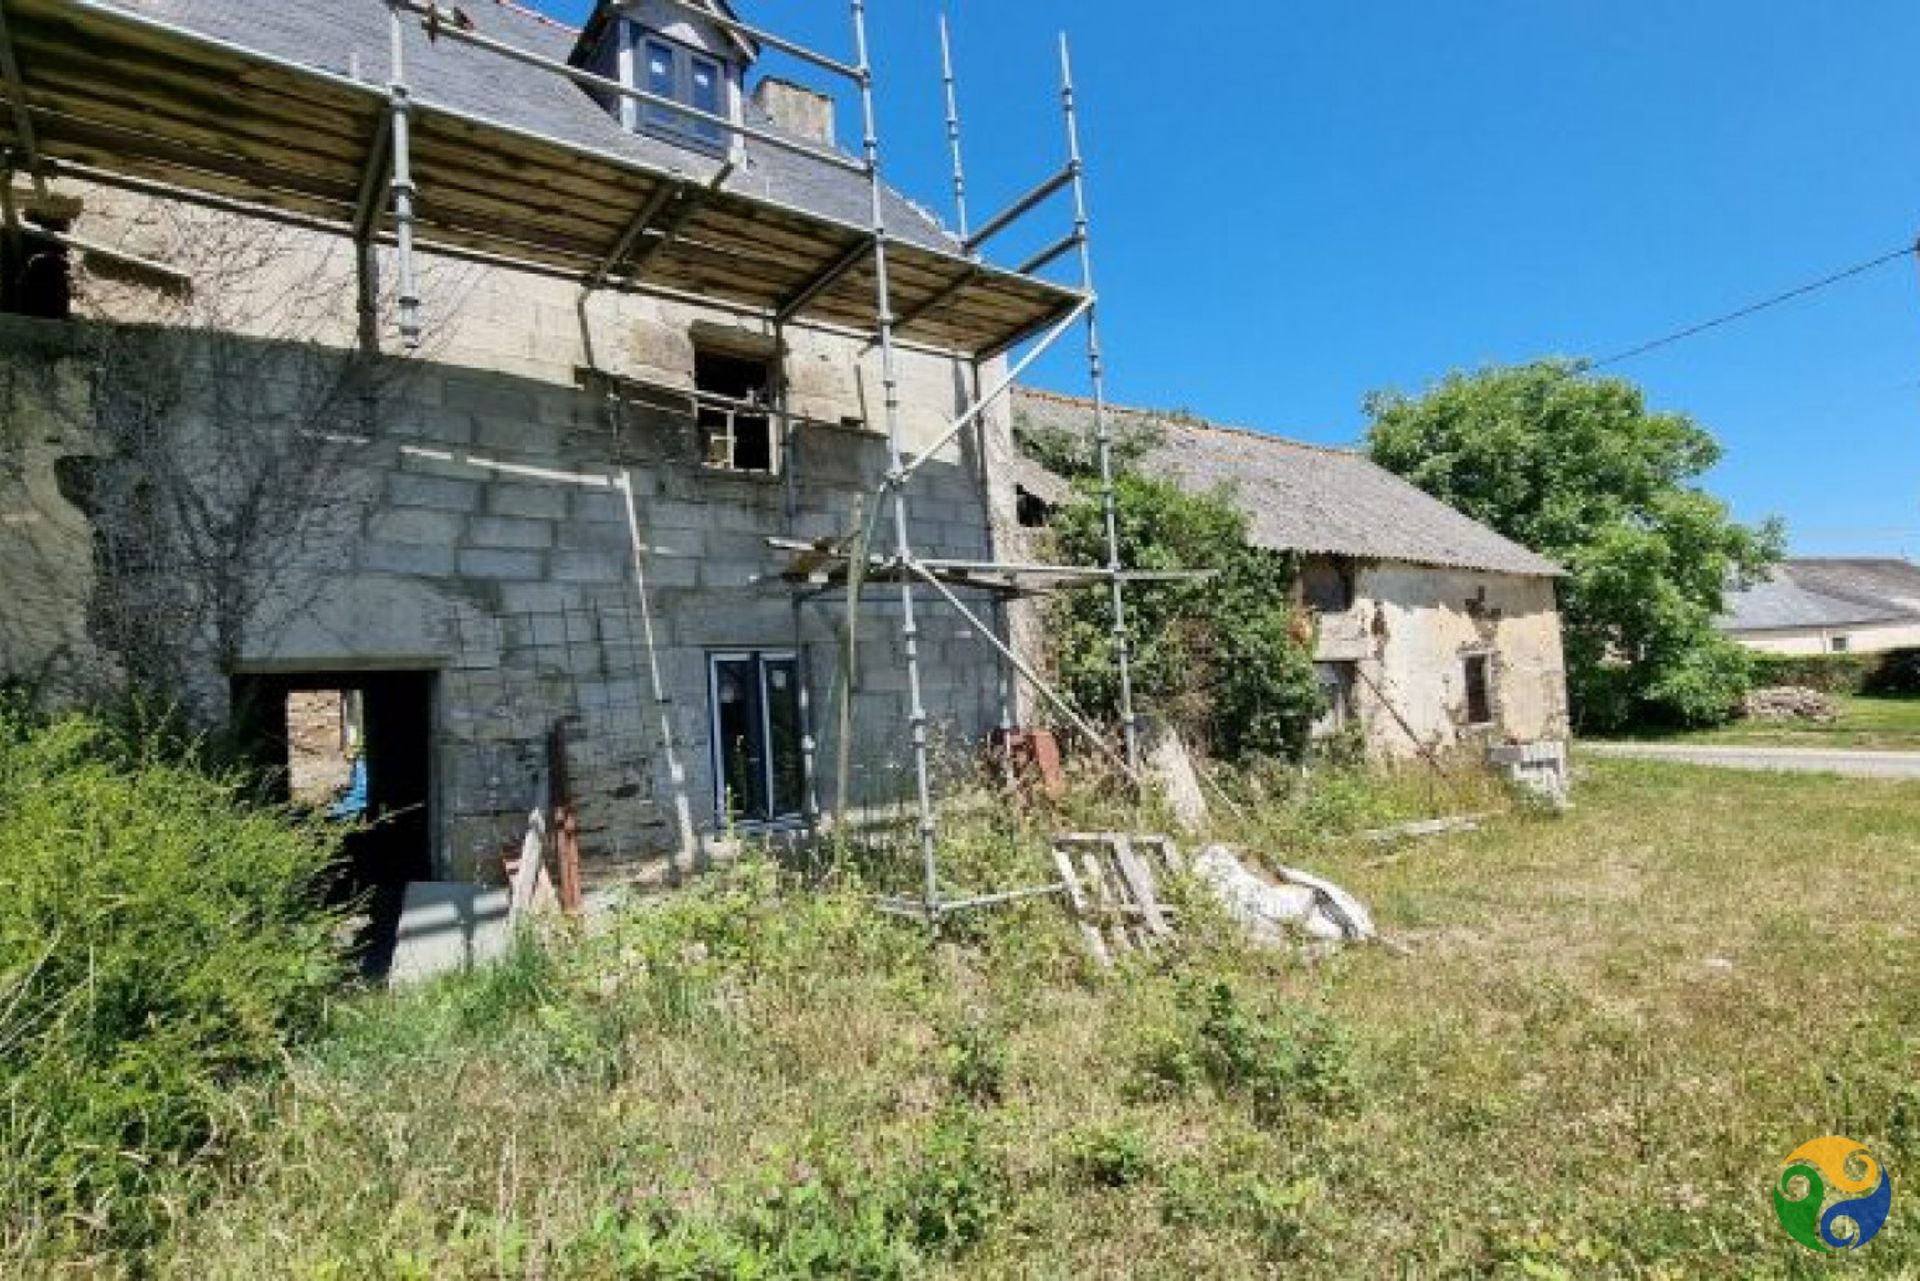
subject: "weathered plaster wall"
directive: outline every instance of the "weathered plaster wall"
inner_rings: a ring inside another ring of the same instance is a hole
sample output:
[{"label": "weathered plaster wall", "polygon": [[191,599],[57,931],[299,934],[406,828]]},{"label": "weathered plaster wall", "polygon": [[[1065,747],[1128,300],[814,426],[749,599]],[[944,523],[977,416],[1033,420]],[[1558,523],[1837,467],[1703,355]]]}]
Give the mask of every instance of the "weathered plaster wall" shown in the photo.
[{"label": "weathered plaster wall", "polygon": [[[1563,654],[1553,583],[1548,579],[1390,563],[1357,564],[1352,608],[1320,617],[1316,659],[1356,661],[1360,671],[1354,698],[1370,749],[1386,756],[1405,756],[1421,750],[1448,750],[1469,745],[1565,739],[1568,733]],[[1491,654],[1492,724],[1468,726],[1464,657],[1477,651]]]},{"label": "weathered plaster wall", "polygon": [[[569,716],[576,777],[589,856],[646,876],[687,871],[722,834],[715,812],[706,659],[716,648],[796,651],[802,655],[817,747],[816,795],[829,802],[835,791],[831,734],[842,609],[839,592],[803,599],[773,578],[790,556],[766,547],[768,535],[811,538],[842,534],[887,468],[879,356],[856,337],[794,328],[781,333],[723,310],[634,295],[581,296],[569,283],[439,262],[425,272],[427,343],[353,423],[344,501],[306,529],[245,638],[240,671],[312,672],[412,668],[437,670],[436,863],[449,876],[488,869],[512,814],[524,815],[545,733],[555,715]],[[45,389],[19,375],[40,362],[14,342],[3,342],[0,362],[10,427],[39,441],[4,483],[0,551],[53,539],[41,557],[61,568],[32,596],[11,553],[0,588],[31,603],[32,626],[0,630],[0,669],[18,671],[85,637],[89,530],[52,487],[52,468],[87,415],[62,383]],[[608,395],[583,369],[690,390],[693,384],[694,334],[779,350],[792,410],[831,423],[798,432],[782,478],[721,474],[703,467],[696,427],[687,415]],[[906,797],[909,764],[897,586],[875,585],[863,615],[849,787],[855,804],[888,805]],[[283,341],[295,301],[313,308],[300,337],[344,348],[362,329],[336,243],[277,232],[282,247],[222,287],[288,304],[229,310],[219,323]],[[962,618],[919,591],[919,640],[935,740],[957,762],[1000,717],[998,657]],[[908,492],[919,552],[984,559],[995,551],[980,457],[988,437],[1010,430],[1004,407],[933,457]],[[900,354],[900,398],[909,451],[928,446],[967,399],[970,365],[911,349]],[[169,261],[190,260],[193,217],[96,194],[75,232]],[[172,322],[179,305],[137,288],[100,288],[85,296],[93,322]],[[653,630],[646,645],[624,499],[610,481],[630,478]],[[221,688],[227,673],[205,670],[207,689]],[[272,447],[256,436],[230,448]],[[378,332],[393,333],[386,303]]]},{"label": "weathered plaster wall", "polygon": [[68,326],[0,316],[0,657],[0,680],[11,679],[57,700],[78,699],[113,679],[114,665],[91,641],[86,623],[95,580],[91,532],[85,515],[61,494],[57,468],[60,459],[89,453],[94,445],[87,431],[91,392],[84,365],[76,359]]},{"label": "weathered plaster wall", "polygon": [[1854,652],[1880,652],[1897,648],[1920,646],[1920,621],[1862,624],[1832,627],[1816,627],[1728,633],[1739,643],[1751,649],[1765,653],[1808,655],[1833,652],[1833,638],[1844,637],[1847,650]]}]

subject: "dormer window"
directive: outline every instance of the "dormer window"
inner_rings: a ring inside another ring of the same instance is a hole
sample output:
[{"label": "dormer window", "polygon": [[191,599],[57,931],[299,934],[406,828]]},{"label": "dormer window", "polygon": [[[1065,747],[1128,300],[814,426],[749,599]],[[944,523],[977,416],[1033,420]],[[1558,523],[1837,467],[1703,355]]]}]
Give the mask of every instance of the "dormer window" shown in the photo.
[{"label": "dormer window", "polygon": [[[638,49],[644,72],[644,88],[649,92],[715,116],[727,116],[725,71],[722,63],[679,44],[642,31]],[[641,116],[647,130],[718,149],[726,145],[725,131],[715,122],[686,115],[663,106],[644,103]]]}]

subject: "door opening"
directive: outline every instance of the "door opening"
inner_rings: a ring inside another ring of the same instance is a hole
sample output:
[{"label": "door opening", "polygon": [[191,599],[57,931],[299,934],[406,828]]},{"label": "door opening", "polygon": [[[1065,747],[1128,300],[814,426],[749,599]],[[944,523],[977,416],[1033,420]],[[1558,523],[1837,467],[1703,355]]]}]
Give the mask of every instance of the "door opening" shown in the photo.
[{"label": "door opening", "polygon": [[343,901],[369,891],[402,890],[407,882],[434,879],[431,820],[433,672],[320,672],[237,676],[233,683],[234,724],[280,799],[359,826],[348,836],[334,891]]},{"label": "door opening", "polygon": [[717,813],[723,824],[768,823],[798,818],[803,810],[805,788],[798,663],[791,652],[716,653],[709,658]]}]

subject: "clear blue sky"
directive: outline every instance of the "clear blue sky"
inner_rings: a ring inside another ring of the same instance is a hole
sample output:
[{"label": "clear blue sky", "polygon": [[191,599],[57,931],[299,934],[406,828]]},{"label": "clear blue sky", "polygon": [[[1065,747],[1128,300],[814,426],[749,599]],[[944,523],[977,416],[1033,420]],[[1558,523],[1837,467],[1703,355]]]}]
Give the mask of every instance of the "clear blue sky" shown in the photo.
[{"label": "clear blue sky", "polygon": [[[1920,228],[1920,7],[1911,0],[1684,0],[1217,0],[1206,6],[1115,0],[953,0],[975,221],[1049,172],[1060,161],[1054,36],[1071,32],[1084,119],[1112,398],[1123,403],[1180,408],[1309,440],[1351,443],[1365,424],[1360,401],[1371,388],[1418,389],[1452,369],[1553,354],[1603,356],[1912,242]],[[1690,412],[1721,439],[1728,457],[1708,482],[1745,518],[1785,515],[1796,552],[1920,552],[1920,272],[1906,260],[1725,329],[1621,365],[1660,407]],[[949,214],[933,0],[872,0],[885,162],[896,186]],[[742,0],[746,18],[832,51],[849,49],[847,8],[834,0]],[[1038,381],[1080,391],[1084,362],[1048,359]],[[591,0],[542,0],[555,16],[578,21]],[[1065,231],[1065,208],[1030,242]]]}]

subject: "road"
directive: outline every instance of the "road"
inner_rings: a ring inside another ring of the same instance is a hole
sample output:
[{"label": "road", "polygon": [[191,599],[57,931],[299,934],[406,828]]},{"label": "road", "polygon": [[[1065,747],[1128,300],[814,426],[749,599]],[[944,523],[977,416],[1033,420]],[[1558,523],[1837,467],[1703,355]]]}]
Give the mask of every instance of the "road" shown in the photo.
[{"label": "road", "polygon": [[1608,742],[1584,742],[1579,750],[1593,755],[1674,760],[1687,763],[1740,769],[1839,774],[1858,777],[1920,779],[1920,751],[1891,751],[1738,746]]}]

